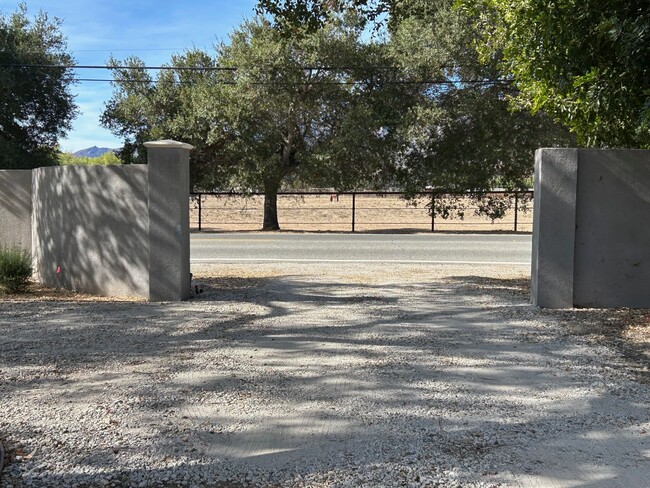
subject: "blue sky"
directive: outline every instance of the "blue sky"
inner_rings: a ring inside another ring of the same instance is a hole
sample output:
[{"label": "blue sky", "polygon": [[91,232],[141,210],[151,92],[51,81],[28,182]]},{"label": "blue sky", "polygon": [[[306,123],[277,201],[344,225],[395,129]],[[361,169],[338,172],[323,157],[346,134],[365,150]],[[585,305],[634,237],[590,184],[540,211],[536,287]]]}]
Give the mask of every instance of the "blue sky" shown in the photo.
[{"label": "blue sky", "polygon": [[[70,0],[39,0],[26,2],[30,17],[42,10],[63,20],[62,30],[68,40],[68,49],[79,65],[104,65],[111,54],[119,60],[135,54],[149,65],[159,65],[168,61],[173,53],[192,47],[210,50],[215,43],[228,38],[228,34],[246,18],[253,16],[256,0],[187,0],[183,2],[164,0],[149,1],[143,0],[116,0],[94,1]],[[61,141],[62,149],[68,153],[92,146],[117,148],[122,142],[99,125],[99,115],[113,92],[109,83],[85,82],[73,87],[80,113],[66,139]],[[78,70],[79,77],[110,79],[110,73],[105,70]],[[0,0],[0,9],[5,15],[14,11],[19,3]]]}]

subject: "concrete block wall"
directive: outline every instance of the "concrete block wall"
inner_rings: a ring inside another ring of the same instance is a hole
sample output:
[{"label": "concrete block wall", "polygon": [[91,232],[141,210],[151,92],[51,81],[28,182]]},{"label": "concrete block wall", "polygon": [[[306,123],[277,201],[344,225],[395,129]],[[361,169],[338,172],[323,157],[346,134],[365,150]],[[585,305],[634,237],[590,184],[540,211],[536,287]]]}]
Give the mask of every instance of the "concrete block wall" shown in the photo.
[{"label": "concrete block wall", "polygon": [[32,170],[0,170],[0,246],[11,246],[18,245],[31,251],[32,232],[31,225],[32,199],[31,194]]},{"label": "concrete block wall", "polygon": [[647,223],[650,213],[650,151],[642,150],[543,149],[536,151],[535,172],[535,200],[533,234],[532,279],[532,302],[540,307],[557,308],[584,307],[621,307],[650,308],[650,227]]},{"label": "concrete block wall", "polygon": [[46,285],[108,296],[136,296],[156,301],[185,299],[190,295],[189,237],[189,145],[173,141],[156,141],[147,145],[150,151],[148,165],[44,167],[29,171],[0,171],[0,243],[22,243],[31,248],[35,261],[35,278]]}]

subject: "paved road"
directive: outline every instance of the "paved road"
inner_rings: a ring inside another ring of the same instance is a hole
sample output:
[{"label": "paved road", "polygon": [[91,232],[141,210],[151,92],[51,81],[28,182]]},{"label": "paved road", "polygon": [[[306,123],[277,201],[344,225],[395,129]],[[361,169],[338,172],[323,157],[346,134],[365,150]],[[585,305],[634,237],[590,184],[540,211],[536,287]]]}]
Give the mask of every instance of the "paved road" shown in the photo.
[{"label": "paved road", "polygon": [[349,234],[282,234],[252,233],[248,234],[191,234],[191,260],[196,263],[223,262],[363,262],[457,264],[529,264],[531,259],[531,235],[472,235],[428,234],[407,235]]}]

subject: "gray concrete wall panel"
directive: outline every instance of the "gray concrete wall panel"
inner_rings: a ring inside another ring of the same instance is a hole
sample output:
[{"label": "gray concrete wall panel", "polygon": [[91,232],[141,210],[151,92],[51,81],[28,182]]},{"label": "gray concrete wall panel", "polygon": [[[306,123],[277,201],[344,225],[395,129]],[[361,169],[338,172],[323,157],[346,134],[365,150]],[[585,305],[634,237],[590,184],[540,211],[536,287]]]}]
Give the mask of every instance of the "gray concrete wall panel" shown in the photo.
[{"label": "gray concrete wall panel", "polygon": [[189,178],[189,145],[171,141],[160,141],[152,143],[147,143],[149,172],[148,176],[149,186],[149,240],[150,258],[149,267],[150,283],[149,296],[152,301],[183,300],[190,296],[189,202],[190,183]]},{"label": "gray concrete wall panel", "polygon": [[574,305],[582,307],[631,307],[650,308],[650,151],[634,150],[579,150],[576,221],[574,287]]},{"label": "gray concrete wall panel", "polygon": [[574,149],[550,149],[545,148],[536,150],[535,159],[535,176],[534,180],[535,202],[534,210],[531,294],[533,305],[549,308],[569,308],[573,306],[574,245],[576,205],[576,194],[578,171],[578,151]]},{"label": "gray concrete wall panel", "polygon": [[33,246],[36,257],[36,270],[39,280],[47,285],[107,296],[133,296],[149,298],[148,192],[147,165],[120,166],[72,166],[39,168],[33,171]]},{"label": "gray concrete wall panel", "polygon": [[0,245],[12,246],[18,245],[31,251],[31,219],[32,205],[31,188],[32,174],[31,170],[0,170]]}]

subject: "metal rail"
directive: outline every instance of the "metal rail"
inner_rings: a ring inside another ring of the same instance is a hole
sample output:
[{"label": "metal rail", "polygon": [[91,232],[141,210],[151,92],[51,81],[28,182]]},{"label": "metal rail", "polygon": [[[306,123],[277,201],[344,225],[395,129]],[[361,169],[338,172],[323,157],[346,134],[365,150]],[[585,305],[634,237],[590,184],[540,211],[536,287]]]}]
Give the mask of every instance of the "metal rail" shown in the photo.
[{"label": "metal rail", "polygon": [[[346,196],[351,197],[351,206],[337,209],[329,207],[307,207],[303,209],[283,209],[283,211],[307,211],[324,210],[338,212],[347,211],[351,213],[349,222],[351,232],[356,232],[359,223],[365,226],[393,226],[426,225],[426,221],[410,222],[401,221],[359,222],[358,217],[359,211],[368,210],[380,210],[394,212],[420,210],[422,208],[366,207],[358,205],[358,196],[404,196],[405,192],[393,191],[360,191],[342,192],[308,191],[296,192],[279,192],[277,197],[324,196],[337,197]],[[228,197],[259,197],[265,194],[261,192],[244,193],[234,192],[212,191],[214,192],[194,192],[190,194],[190,199],[197,203],[195,208],[198,212],[198,230],[203,231],[205,220],[202,212],[209,207],[203,205],[205,196]],[[467,197],[477,193],[463,193],[436,190],[415,193],[416,196],[432,199],[429,209],[431,218],[430,223],[431,232],[436,232],[436,218],[435,205],[436,199]],[[533,191],[516,191],[496,190],[480,194],[485,195],[508,195],[514,197],[514,204],[512,209],[514,213],[513,232],[520,232],[519,216],[521,199],[522,194],[533,198]],[[327,225],[343,225],[338,222],[325,221],[317,222],[312,220],[303,222],[285,222],[286,225],[306,225],[310,224]],[[239,213],[263,211],[259,208],[227,209],[219,208],[223,212],[235,212]],[[218,223],[221,226],[255,225],[248,221],[232,221]],[[458,226],[469,225],[463,222],[454,222],[444,221],[444,225]],[[492,223],[480,223],[473,222],[471,226],[488,226]],[[477,206],[466,206],[464,210],[478,210]]]}]

